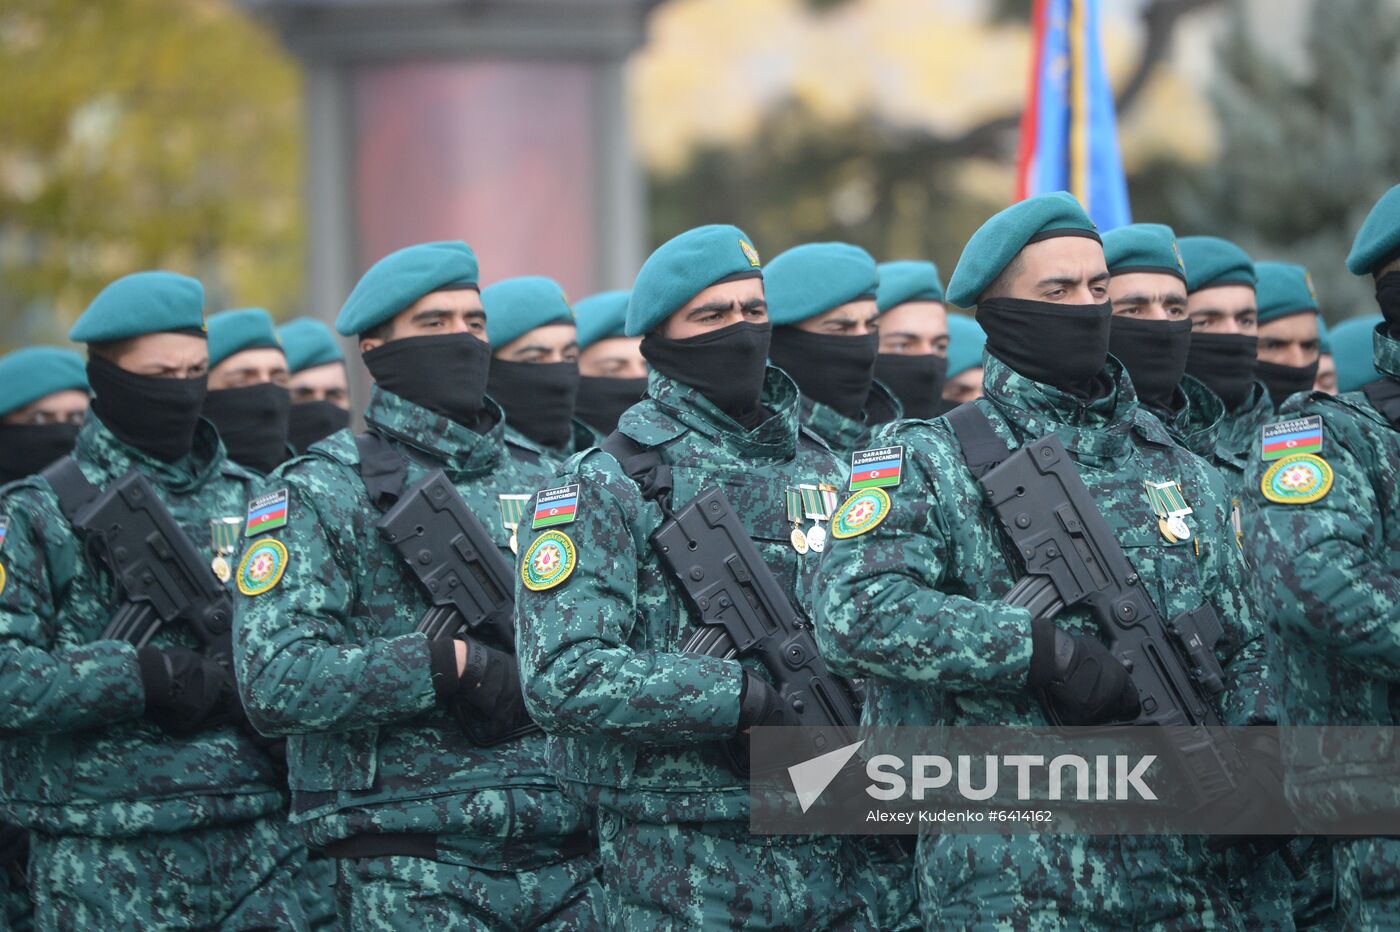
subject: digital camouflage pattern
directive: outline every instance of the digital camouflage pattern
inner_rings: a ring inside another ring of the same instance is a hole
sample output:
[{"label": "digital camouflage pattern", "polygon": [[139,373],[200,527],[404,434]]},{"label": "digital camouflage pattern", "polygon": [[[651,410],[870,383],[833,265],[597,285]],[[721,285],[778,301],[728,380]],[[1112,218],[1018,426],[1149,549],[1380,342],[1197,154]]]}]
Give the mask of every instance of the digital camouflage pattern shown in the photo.
[{"label": "digital camouflage pattern", "polygon": [[1225,418],[1224,402],[1200,381],[1185,374],[1178,388],[1177,398],[1181,403],[1177,410],[1171,411],[1143,403],[1144,408],[1159,419],[1177,444],[1213,464],[1215,460],[1217,439]]},{"label": "digital camouflage pattern", "polygon": [[[539,533],[565,532],[575,544],[578,564],[559,586],[533,592],[517,580],[517,622],[523,686],[530,714],[552,735],[552,762],[572,793],[602,808],[600,818],[625,820],[672,842],[643,853],[629,846],[605,845],[601,857],[605,877],[629,879],[622,888],[605,884],[611,910],[623,910],[629,924],[665,923],[675,909],[684,909],[686,925],[701,922],[700,901],[733,899],[735,891],[720,870],[744,877],[761,909],[798,908],[773,920],[784,925],[801,921],[800,905],[785,899],[784,877],[771,874],[754,846],[724,848],[725,856],[749,861],[713,864],[711,835],[726,830],[748,835],[749,802],[746,782],[728,768],[720,744],[737,732],[742,675],[739,661],[679,653],[694,623],[649,545],[649,537],[664,520],[659,504],[647,500],[611,455],[595,449],[570,460],[552,486],[579,485],[576,519],[538,532],[522,527],[522,565]],[[721,486],[758,549],[797,607],[809,609],[820,557],[793,551],[783,490],[802,483],[844,483],[846,469],[821,442],[799,430],[797,388],[783,372],[769,368],[762,400],[771,416],[747,432],[695,390],[652,371],[647,397],[623,414],[618,428],[641,445],[659,450],[674,482],[673,507],[683,507],[705,488]],[[819,885],[837,866],[826,863],[840,849],[845,870],[855,873],[853,848],[821,840],[777,839],[783,858],[815,879],[808,892],[833,916],[866,909],[858,890]],[[705,823],[704,831],[661,827]]]},{"label": "digital camouflage pattern", "polygon": [[865,420],[857,421],[847,417],[829,406],[805,397],[801,399],[801,425],[820,438],[838,456],[848,458],[851,453],[866,447],[875,428],[904,416],[902,405],[890,390],[878,381],[873,381],[865,409]]},{"label": "digital camouflage pattern", "polygon": [[[206,730],[190,738],[173,738],[143,720],[144,693],[132,645],[98,638],[121,599],[108,572],[88,562],[47,481],[33,477],[8,486],[0,497],[0,512],[9,522],[0,562],[7,571],[0,597],[0,700],[9,732],[0,752],[6,818],[41,831],[31,835],[30,886],[39,927],[115,927],[119,920],[156,924],[162,889],[176,869],[123,873],[123,865],[148,855],[173,862],[191,845],[236,862],[251,857],[232,842],[244,833],[276,832],[285,802],[273,764],[247,734],[233,727]],[[101,487],[136,468],[159,490],[172,515],[211,562],[216,555],[208,526],[212,518],[240,515],[253,477],[226,459],[214,429],[206,422],[199,425],[192,454],[173,464],[162,463],[123,444],[90,412],[73,452],[88,480]],[[254,895],[258,877],[206,877],[201,895],[213,903],[221,897]],[[198,639],[178,626],[157,633],[154,645],[198,648]],[[283,847],[285,857],[305,863],[305,847],[289,838]],[[86,892],[70,889],[77,868],[85,872]],[[268,896],[285,896],[286,886]]]},{"label": "digital camouflage pattern", "polygon": [[[888,490],[895,506],[887,519],[866,534],[834,543],[819,583],[817,637],[829,662],[848,674],[869,677],[866,721],[881,725],[1042,725],[1045,718],[1026,684],[1031,651],[1029,612],[999,602],[1015,581],[1000,548],[1000,531],[963,459],[950,425],[943,419],[899,422],[877,432],[873,444],[905,446],[902,483]],[[1161,423],[1140,409],[1130,382],[1117,360],[1108,361],[1114,384],[1105,396],[1090,403],[1019,376],[994,357],[986,358],[985,397],[976,402],[1011,449],[1054,431],[1061,438],[1114,533],[1166,619],[1210,601],[1222,619],[1229,686],[1219,708],[1226,724],[1268,722],[1273,712],[1260,629],[1244,584],[1244,565],[1229,524],[1230,500],[1215,469],[1171,441]],[[1115,925],[1147,919],[1167,927],[1232,926],[1238,921],[1199,837],[921,836],[918,850],[921,908],[926,926],[966,927],[1002,923],[1056,927],[1066,915],[1109,916]],[[1143,486],[1146,481],[1175,480],[1191,508],[1192,540],[1169,544],[1161,535]],[[1070,611],[1056,620],[1066,630],[1085,634],[1096,629],[1085,611]]]},{"label": "digital camouflage pattern", "polygon": [[[1333,471],[1332,487],[1320,500],[1306,504],[1280,504],[1264,499],[1259,484],[1268,466],[1256,443],[1248,480],[1259,514],[1261,532],[1246,539],[1280,650],[1279,696],[1281,725],[1396,725],[1395,683],[1400,677],[1400,434],[1360,391],[1335,397],[1316,392],[1292,397],[1278,418],[1321,415],[1323,427],[1322,457]],[[1377,803],[1395,805],[1398,791],[1382,774],[1395,748],[1358,746],[1330,749],[1328,762],[1320,766],[1285,741],[1285,754],[1295,755],[1287,776],[1291,803],[1321,820],[1363,820]],[[1333,842],[1338,917],[1352,928],[1400,925],[1400,840],[1352,839]],[[1375,335],[1375,363],[1385,378],[1400,379],[1400,342],[1381,327]],[[1338,776],[1347,776],[1352,792],[1336,792]]]},{"label": "digital camouflage pattern", "polygon": [[861,900],[846,894],[864,883],[846,840],[839,836],[825,836],[797,846],[781,836],[750,835],[747,823],[660,823],[631,820],[614,811],[604,810],[599,815],[600,843],[610,926],[619,929],[837,929],[892,928],[881,923],[871,924]]},{"label": "digital camouflage pattern", "polygon": [[[52,834],[117,838],[241,822],[277,812],[285,803],[271,762],[247,734],[231,726],[204,731],[190,738],[173,738],[143,719],[144,693],[132,644],[98,638],[121,602],[110,574],[89,564],[47,481],[34,476],[8,486],[0,497],[0,512],[10,524],[0,556],[7,579],[0,597],[0,701],[8,734],[0,749],[0,773],[6,817],[17,824]],[[192,454],[170,465],[124,445],[91,412],[78,436],[75,455],[86,478],[101,487],[135,468],[150,480],[196,547],[214,559],[209,520],[243,514],[252,476],[227,460],[212,425],[201,421]],[[176,625],[158,632],[152,644],[197,649],[200,643],[190,631]]]},{"label": "digital camouflage pattern", "polygon": [[596,861],[592,858],[575,858],[525,871],[492,870],[468,867],[421,858],[395,856],[343,860],[340,864],[339,911],[349,919],[344,928],[349,932],[442,930],[463,928],[497,930],[549,929],[558,932],[603,929],[602,898],[597,892]]},{"label": "digital camouflage pattern", "polygon": [[1242,496],[1245,502],[1251,501],[1247,474],[1257,457],[1262,428],[1278,418],[1268,392],[1262,383],[1256,381],[1246,402],[1237,412],[1225,412],[1216,439],[1214,455],[1207,458],[1220,470],[1226,481],[1228,491],[1233,496]]},{"label": "digital camouflage pattern", "polygon": [[537,457],[543,465],[547,478],[557,472],[568,458],[600,443],[603,436],[597,431],[575,417],[571,422],[572,435],[567,449],[563,450],[547,447],[527,437],[508,423],[505,426],[505,441],[516,450],[516,455],[526,458]]},{"label": "digital camouflage pattern", "polygon": [[[287,735],[293,819],[316,847],[365,834],[435,833],[438,859],[459,866],[524,874],[561,861],[561,844],[590,830],[585,811],[565,798],[545,768],[545,738],[539,732],[489,749],[473,745],[434,697],[427,638],[414,629],[429,603],[394,551],[380,539],[373,525],[382,514],[370,501],[358,468],[358,453],[351,433],[342,430],[276,471],[264,484],[264,492],[289,489],[288,525],[250,540],[280,540],[290,554],[282,581],[263,595],[238,598],[234,632],[236,667],[249,718],[266,734]],[[365,421],[407,455],[409,486],[432,468],[442,468],[467,505],[509,555],[509,534],[502,522],[497,494],[531,494],[547,480],[546,466],[509,452],[500,410],[492,401],[485,408],[496,425],[481,434],[376,388]],[[549,887],[540,891],[540,908],[576,898],[577,889]]]},{"label": "digital camouflage pattern", "polygon": [[306,929],[315,927],[314,917],[306,909],[307,894],[316,891],[308,874],[306,848],[280,815],[187,833],[143,835],[120,839],[75,836],[35,837],[32,879],[39,929]]}]

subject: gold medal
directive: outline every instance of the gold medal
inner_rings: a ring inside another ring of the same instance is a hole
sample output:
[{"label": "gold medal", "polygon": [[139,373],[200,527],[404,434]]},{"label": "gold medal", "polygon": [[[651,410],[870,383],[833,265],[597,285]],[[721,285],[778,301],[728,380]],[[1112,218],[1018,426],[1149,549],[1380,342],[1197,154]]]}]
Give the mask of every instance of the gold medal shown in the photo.
[{"label": "gold medal", "polygon": [[509,532],[508,544],[512,553],[518,555],[518,526],[523,517],[525,507],[531,496],[522,494],[498,494],[498,501],[503,529]]},{"label": "gold medal", "polygon": [[809,549],[809,545],[806,536],[800,527],[794,527],[790,534],[790,541],[795,551],[801,554],[806,554]]},{"label": "gold medal", "polygon": [[1178,542],[1177,537],[1172,532],[1168,519],[1163,517],[1158,520],[1158,528],[1163,538],[1169,543],[1174,544]]},{"label": "gold medal", "polygon": [[211,570],[220,581],[226,583],[232,578],[232,565],[229,559],[236,551],[239,537],[243,522],[239,516],[210,519],[211,547],[216,553],[210,564]]},{"label": "gold medal", "polygon": [[801,527],[803,511],[801,494],[799,490],[790,487],[784,489],[784,497],[788,520],[792,523],[793,527],[789,538],[794,550],[798,553],[805,555],[809,550],[809,542]]}]

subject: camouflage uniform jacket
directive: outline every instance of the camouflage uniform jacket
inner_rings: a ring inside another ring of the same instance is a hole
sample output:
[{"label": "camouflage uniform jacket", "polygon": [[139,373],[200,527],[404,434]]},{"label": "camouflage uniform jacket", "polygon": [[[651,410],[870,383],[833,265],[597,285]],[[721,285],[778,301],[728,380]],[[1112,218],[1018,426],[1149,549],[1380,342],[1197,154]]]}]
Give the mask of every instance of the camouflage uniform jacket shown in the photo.
[{"label": "camouflage uniform jacket", "polygon": [[547,477],[556,473],[570,456],[584,451],[601,442],[602,436],[594,429],[576,418],[571,421],[572,434],[566,449],[547,447],[528,437],[507,423],[505,427],[505,439],[508,444],[515,448],[517,456],[531,461],[536,460],[541,464]]},{"label": "camouflage uniform jacket", "polygon": [[1175,396],[1173,410],[1162,409],[1143,403],[1143,407],[1160,420],[1176,443],[1210,462],[1214,463],[1218,435],[1224,421],[1225,414],[1223,402],[1201,382],[1188,375],[1184,375]]},{"label": "camouflage uniform jacket", "polygon": [[1275,419],[1275,410],[1268,391],[1261,382],[1256,382],[1246,403],[1237,411],[1225,413],[1217,435],[1214,455],[1209,458],[1224,476],[1229,494],[1236,497],[1246,495],[1246,477],[1262,427]]},{"label": "camouflage uniform jacket", "polygon": [[[1002,556],[1000,531],[963,459],[949,423],[941,419],[894,424],[876,434],[876,445],[903,445],[905,462],[900,484],[888,489],[893,504],[889,515],[865,533],[833,543],[819,582],[817,638],[828,661],[846,674],[871,676],[867,719],[878,724],[1041,724],[1045,719],[1026,684],[1031,652],[1029,612],[1000,602],[1017,577]],[[1159,421],[1141,410],[1122,365],[1110,358],[1108,372],[1116,384],[1106,396],[1090,403],[1026,379],[988,355],[984,379],[986,395],[975,403],[991,420],[998,435],[1013,449],[1053,431],[1064,443],[1105,518],[1165,619],[1211,602],[1227,632],[1228,689],[1222,700],[1222,716],[1230,724],[1269,720],[1258,622],[1244,594],[1243,561],[1229,529],[1229,502],[1215,469],[1172,442]],[[1192,540],[1166,543],[1143,487],[1148,481],[1175,480],[1191,508]],[[1056,624],[1076,633],[1098,630],[1086,611],[1062,612]]]},{"label": "camouflage uniform jacket", "polygon": [[[4,808],[13,822],[49,833],[116,837],[238,822],[277,812],[285,802],[270,762],[246,734],[230,726],[206,731],[189,738],[172,738],[142,718],[145,698],[134,646],[124,641],[98,639],[122,600],[108,571],[89,562],[48,481],[36,476],[9,485],[0,499],[0,514],[9,520],[1,556],[6,580],[0,591],[0,703],[7,740],[0,747]],[[205,420],[196,431],[193,453],[168,464],[125,445],[90,412],[73,451],[86,479],[101,488],[135,468],[151,482],[196,547],[213,561],[210,519],[241,516],[253,479],[247,471],[227,460],[214,427]],[[174,625],[155,635],[154,646],[200,647],[190,631]]]},{"label": "camouflage uniform jacket", "polygon": [[878,381],[873,381],[867,401],[864,420],[856,421],[819,402],[803,397],[801,401],[801,418],[802,426],[819,437],[839,456],[848,457],[854,452],[867,446],[874,430],[881,425],[904,417],[902,405],[890,390]]},{"label": "camouflage uniform jacket", "polygon": [[[1254,447],[1249,478],[1250,494],[1259,507],[1259,532],[1245,536],[1251,558],[1259,567],[1260,585],[1281,645],[1280,700],[1282,723],[1389,726],[1400,722],[1400,434],[1360,391],[1337,396],[1318,392],[1293,396],[1278,416],[1283,419],[1321,415],[1323,439],[1320,455],[1332,473],[1330,488],[1316,501],[1284,504],[1264,499],[1260,483],[1275,462],[1262,461],[1262,449]],[[1380,326],[1375,336],[1375,364],[1386,379],[1400,379],[1400,342]],[[1393,761],[1396,747],[1351,748],[1354,759],[1333,762],[1356,777],[1367,772],[1367,760]],[[1334,779],[1337,769],[1322,768],[1292,775],[1300,783]],[[1393,773],[1393,763],[1384,763],[1384,773]]]},{"label": "camouflage uniform jacket", "polygon": [[[289,518],[286,527],[249,540],[279,539],[289,552],[281,582],[261,595],[238,598],[234,634],[238,677],[250,719],[267,735],[287,735],[293,821],[301,823],[315,846],[367,833],[412,832],[460,836],[465,860],[489,868],[503,838],[526,842],[579,831],[585,819],[545,771],[545,738],[540,732],[484,750],[470,743],[449,713],[438,706],[432,684],[427,637],[414,629],[428,605],[417,582],[373,527],[381,515],[366,493],[353,434],[341,430],[273,473],[263,488],[289,490]],[[497,424],[482,435],[377,388],[366,411],[366,423],[408,456],[407,486],[440,467],[510,560],[508,532],[503,526],[497,494],[532,494],[549,476],[544,467],[511,455],[499,407],[487,404]]]},{"label": "camouflage uniform jacket", "polygon": [[[552,762],[575,794],[643,821],[747,821],[747,785],[725,765],[720,743],[736,734],[742,676],[739,662],[678,652],[695,626],[677,590],[654,554],[648,539],[664,519],[658,503],[646,500],[611,455],[595,448],[571,459],[554,485],[579,485],[575,520],[540,532],[521,526],[521,579],[517,581],[517,624],[523,685],[530,713],[553,737]],[[647,397],[622,415],[619,430],[645,447],[658,449],[673,476],[672,508],[680,509],[705,489],[719,484],[793,604],[807,614],[820,554],[798,555],[791,546],[784,490],[802,483],[843,483],[846,469],[819,440],[799,430],[797,388],[781,370],[769,367],[762,401],[771,416],[747,432],[695,390],[652,371]],[[532,591],[522,580],[530,568],[532,542],[551,532],[563,532],[573,541],[578,565],[555,587]]]}]

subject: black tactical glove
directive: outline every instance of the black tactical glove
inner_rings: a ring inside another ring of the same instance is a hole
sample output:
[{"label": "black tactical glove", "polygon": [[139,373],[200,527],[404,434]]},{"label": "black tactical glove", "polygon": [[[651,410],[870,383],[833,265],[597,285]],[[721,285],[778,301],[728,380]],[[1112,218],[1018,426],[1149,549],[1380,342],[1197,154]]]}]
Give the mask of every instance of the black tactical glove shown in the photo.
[{"label": "black tactical glove", "polygon": [[[462,674],[446,697],[439,691],[439,696],[469,739],[478,746],[489,746],[504,741],[533,727],[525,707],[516,658],[475,638],[463,636],[467,649],[466,663]],[[446,639],[433,644],[444,643],[451,647],[451,641]],[[455,647],[452,652],[455,670]],[[441,649],[435,649],[434,658]]]},{"label": "black tactical glove", "polygon": [[754,726],[771,726],[784,724],[786,717],[785,705],[776,689],[763,678],[745,669],[740,696],[740,712],[737,732],[742,735]]},{"label": "black tactical glove", "polygon": [[1140,708],[1138,694],[1125,667],[1094,637],[1071,635],[1056,628],[1051,620],[1037,618],[1032,621],[1032,654],[1028,683],[1032,688],[1044,689],[1066,725],[1092,725],[1129,721],[1136,718]]},{"label": "black tactical glove", "polygon": [[187,737],[204,730],[222,726],[240,720],[243,714],[232,673],[226,666],[195,651],[180,647],[162,648],[148,646],[138,649],[139,668],[145,695],[145,717],[167,733],[176,737]]}]

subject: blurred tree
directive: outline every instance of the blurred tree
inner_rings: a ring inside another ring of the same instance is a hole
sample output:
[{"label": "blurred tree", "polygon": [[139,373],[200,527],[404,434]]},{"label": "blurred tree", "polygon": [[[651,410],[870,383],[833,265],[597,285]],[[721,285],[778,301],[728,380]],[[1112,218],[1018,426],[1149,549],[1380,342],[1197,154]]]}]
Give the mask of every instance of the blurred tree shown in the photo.
[{"label": "blurred tree", "polygon": [[1213,94],[1221,128],[1219,164],[1177,179],[1166,187],[1178,231],[1213,233],[1233,238],[1258,258],[1300,262],[1310,269],[1329,319],[1336,321],[1374,310],[1373,284],[1349,274],[1343,264],[1356,231],[1376,198],[1400,179],[1400,146],[1395,145],[1400,119],[1400,3],[1392,0],[1319,0],[1312,6],[1304,61],[1284,60],[1276,50],[1260,44],[1245,7],[1236,0],[1217,52],[1221,74]]},{"label": "blurred tree", "polygon": [[302,272],[300,95],[298,73],[270,35],[228,3],[209,0],[6,0],[0,8],[0,348],[38,340],[62,340],[68,325],[102,285],[116,276],[144,268],[165,267],[199,276],[207,286],[210,310],[231,304],[260,304],[288,312],[299,298]]},{"label": "blurred tree", "polygon": [[[1009,183],[998,191],[985,183],[988,168],[1014,161],[1020,111],[1000,114],[948,135],[934,135],[924,130],[893,127],[867,115],[840,126],[821,120],[793,101],[771,110],[754,141],[739,151],[714,147],[699,154],[685,174],[653,178],[651,235],[657,243],[699,222],[738,222],[768,256],[801,242],[834,238],[861,244],[880,259],[930,258],[950,275],[965,241],[989,213],[1004,206],[1011,195]],[[1117,97],[1120,116],[1132,110],[1155,70],[1166,57],[1179,19],[1220,0],[1148,0],[1140,9],[1143,37],[1137,58]],[[1023,23],[1030,3],[1006,0],[988,8],[988,16],[995,20],[1022,10]],[[996,66],[1027,70],[1027,61],[1000,62]]]}]

